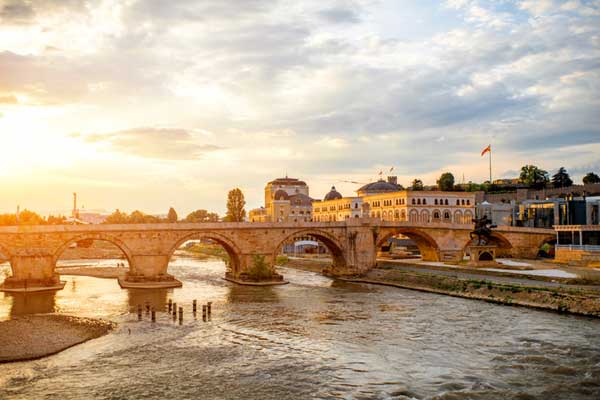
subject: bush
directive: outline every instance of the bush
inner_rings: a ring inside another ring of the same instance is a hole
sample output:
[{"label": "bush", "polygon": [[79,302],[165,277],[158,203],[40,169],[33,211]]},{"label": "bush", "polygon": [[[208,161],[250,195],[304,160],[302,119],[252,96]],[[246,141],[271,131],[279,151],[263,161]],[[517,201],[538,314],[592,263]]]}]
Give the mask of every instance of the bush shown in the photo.
[{"label": "bush", "polygon": [[263,280],[268,279],[272,277],[272,272],[270,267],[266,261],[264,256],[260,255],[253,255],[253,263],[252,267],[248,269],[247,274],[250,279],[257,280]]},{"label": "bush", "polygon": [[276,265],[280,265],[281,266],[285,265],[289,262],[289,258],[287,256],[283,255],[280,255],[276,257],[276,262],[275,260]]}]

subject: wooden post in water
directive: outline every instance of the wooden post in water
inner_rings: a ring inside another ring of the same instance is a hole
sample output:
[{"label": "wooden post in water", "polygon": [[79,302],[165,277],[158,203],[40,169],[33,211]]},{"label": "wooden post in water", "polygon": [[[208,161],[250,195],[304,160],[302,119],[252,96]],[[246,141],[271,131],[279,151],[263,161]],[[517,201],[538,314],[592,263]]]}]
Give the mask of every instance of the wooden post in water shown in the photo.
[{"label": "wooden post in water", "polygon": [[211,314],[212,302],[209,301],[207,304],[207,310],[209,316]]},{"label": "wooden post in water", "polygon": [[206,305],[202,305],[202,315],[203,321],[206,321],[207,313],[207,307]]},{"label": "wooden post in water", "polygon": [[183,307],[179,307],[179,319],[180,325],[183,319]]},{"label": "wooden post in water", "polygon": [[142,307],[139,303],[138,305],[137,312],[138,316],[138,320],[141,320],[142,318]]},{"label": "wooden post in water", "polygon": [[151,320],[152,322],[156,322],[156,312],[154,307],[152,307],[151,312]]},{"label": "wooden post in water", "polygon": [[197,309],[197,300],[194,299],[193,302],[193,313],[196,313]]},{"label": "wooden post in water", "polygon": [[169,299],[168,302],[168,311],[170,314],[172,307],[172,299]]},{"label": "wooden post in water", "polygon": [[172,310],[173,315],[175,316],[177,312],[177,303],[173,302],[172,307],[173,307]]}]

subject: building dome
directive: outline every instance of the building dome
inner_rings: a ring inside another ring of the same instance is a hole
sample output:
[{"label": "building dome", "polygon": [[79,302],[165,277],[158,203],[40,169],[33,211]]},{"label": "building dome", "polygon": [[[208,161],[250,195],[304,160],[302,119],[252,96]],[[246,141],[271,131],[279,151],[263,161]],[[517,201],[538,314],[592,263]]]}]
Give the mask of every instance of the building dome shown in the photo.
[{"label": "building dome", "polygon": [[325,201],[335,200],[340,199],[343,197],[336,189],[335,186],[332,186],[331,190],[325,195],[324,200]]},{"label": "building dome", "polygon": [[280,189],[276,191],[273,196],[274,200],[288,200],[289,198],[289,196],[287,192],[281,189]]},{"label": "building dome", "polygon": [[361,195],[373,194],[391,192],[402,190],[402,185],[395,184],[381,179],[377,181],[369,183],[363,186],[357,190],[358,194]]}]

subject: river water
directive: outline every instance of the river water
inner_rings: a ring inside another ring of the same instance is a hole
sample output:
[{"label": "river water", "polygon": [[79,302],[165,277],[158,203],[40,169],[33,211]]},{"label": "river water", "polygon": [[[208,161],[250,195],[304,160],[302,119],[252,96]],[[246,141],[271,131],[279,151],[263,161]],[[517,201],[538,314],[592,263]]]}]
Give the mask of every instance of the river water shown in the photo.
[{"label": "river water", "polygon": [[[600,399],[600,322],[596,320],[381,286],[337,282],[314,273],[285,268],[280,269],[290,284],[276,287],[245,287],[223,281],[224,263],[180,257],[173,260],[168,271],[185,283],[182,289],[145,291],[120,289],[116,280],[64,275],[67,286],[54,294],[19,296],[0,294],[0,319],[31,312],[56,312],[109,319],[120,324],[114,332],[44,359],[0,365],[0,399],[140,399],[409,399]],[[154,325],[146,314],[139,322],[134,309],[148,301],[163,310],[170,298],[185,307],[183,325],[176,322],[166,313],[160,312]],[[206,323],[191,314],[192,299],[213,302],[212,319]]]}]

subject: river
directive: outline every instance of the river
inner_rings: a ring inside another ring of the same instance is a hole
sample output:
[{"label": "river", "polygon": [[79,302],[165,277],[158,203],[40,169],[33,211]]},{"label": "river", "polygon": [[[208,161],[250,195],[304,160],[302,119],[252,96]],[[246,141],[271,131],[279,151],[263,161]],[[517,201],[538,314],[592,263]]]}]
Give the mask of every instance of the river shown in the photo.
[{"label": "river", "polygon": [[[276,287],[251,287],[235,285],[222,280],[225,267],[221,261],[176,257],[168,270],[185,284],[182,289],[145,291],[120,289],[115,280],[66,275],[67,287],[55,293],[18,296],[0,293],[0,319],[31,312],[58,312],[113,320],[120,325],[114,332],[44,359],[0,365],[0,399],[58,398],[63,399],[187,399],[430,399],[600,399],[600,320],[515,307],[500,306],[483,302],[388,287],[338,282],[311,272],[279,268],[290,284]],[[134,309],[148,300],[163,311],[169,298],[184,306],[184,319],[181,325],[162,311],[153,324],[145,313],[139,322]],[[201,314],[191,315],[192,299],[214,302],[211,320],[203,323]]]}]

